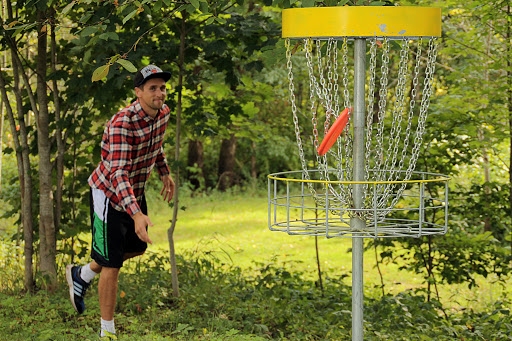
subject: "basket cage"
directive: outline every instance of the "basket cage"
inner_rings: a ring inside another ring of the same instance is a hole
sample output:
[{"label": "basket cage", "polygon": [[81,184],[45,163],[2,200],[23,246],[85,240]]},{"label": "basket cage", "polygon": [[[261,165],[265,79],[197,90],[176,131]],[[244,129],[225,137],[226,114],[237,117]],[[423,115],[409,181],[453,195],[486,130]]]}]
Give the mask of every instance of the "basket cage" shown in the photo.
[{"label": "basket cage", "polygon": [[[288,172],[285,177],[292,175],[295,181],[286,181],[275,175],[269,175],[269,229],[295,234],[325,235],[329,237],[363,237],[416,236],[445,233],[447,224],[447,177],[415,171],[425,132],[425,125],[432,87],[437,45],[436,38],[412,38],[393,39],[382,37],[367,38],[365,85],[365,125],[364,183],[360,184],[363,206],[355,210],[353,189],[355,184],[353,166],[356,158],[361,156],[354,155],[354,139],[351,118],[333,146],[325,156],[320,156],[316,151],[322,139],[343,109],[352,107],[354,80],[354,40],[348,37],[320,38],[286,39],[290,101],[302,171]],[[351,228],[350,220],[355,217],[364,221],[364,230]],[[307,95],[295,90],[308,88]],[[307,86],[297,86],[299,82],[308,82]]]}]

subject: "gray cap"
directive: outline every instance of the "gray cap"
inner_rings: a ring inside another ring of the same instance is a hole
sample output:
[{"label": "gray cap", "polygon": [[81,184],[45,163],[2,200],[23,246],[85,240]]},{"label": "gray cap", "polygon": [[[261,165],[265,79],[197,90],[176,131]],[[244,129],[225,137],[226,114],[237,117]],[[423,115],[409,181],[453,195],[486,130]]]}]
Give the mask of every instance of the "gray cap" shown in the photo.
[{"label": "gray cap", "polygon": [[147,80],[155,78],[160,78],[167,82],[171,76],[170,72],[163,71],[158,67],[154,65],[148,65],[143,68],[136,73],[134,80],[134,86],[139,87],[144,84]]}]

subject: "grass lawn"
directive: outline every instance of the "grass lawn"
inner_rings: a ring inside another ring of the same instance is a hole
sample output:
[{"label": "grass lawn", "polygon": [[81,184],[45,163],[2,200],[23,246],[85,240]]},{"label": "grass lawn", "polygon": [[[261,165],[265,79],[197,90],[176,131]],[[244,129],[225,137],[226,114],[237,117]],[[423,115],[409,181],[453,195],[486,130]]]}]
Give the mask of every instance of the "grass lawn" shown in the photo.
[{"label": "grass lawn", "polygon": [[[248,194],[215,193],[208,196],[192,197],[184,195],[180,197],[180,207],[185,207],[179,213],[175,234],[175,247],[178,254],[192,250],[200,252],[218,251],[217,256],[223,257],[234,265],[244,269],[254,268],[255,263],[275,263],[281,265],[287,264],[288,268],[304,272],[313,278],[317,276],[316,267],[315,237],[291,235],[282,232],[270,231],[267,224],[267,196],[265,191]],[[335,278],[346,276],[344,280],[347,284],[351,284],[352,255],[349,251],[353,241],[349,238],[328,238],[318,237],[320,265],[324,276]],[[496,299],[502,292],[501,286],[493,283],[492,278],[479,280],[479,287],[470,289],[463,285],[440,286],[441,301],[454,309],[467,308],[479,308]],[[154,224],[149,233],[155,245],[149,246],[150,251],[168,251],[167,231],[172,215],[172,209],[164,204],[158,199],[152,199],[149,204],[151,220]],[[411,288],[424,287],[422,275],[399,270],[396,264],[381,264],[380,268],[386,293],[395,294]],[[381,282],[374,251],[367,251],[364,256],[364,273],[365,291],[379,293]]]},{"label": "grass lawn", "polygon": [[[149,193],[150,217],[154,225],[149,231],[154,244],[149,246],[148,255],[129,262],[123,271],[116,313],[116,324],[124,340],[264,340],[271,329],[273,337],[288,335],[283,340],[345,340],[350,328],[350,290],[336,282],[340,278],[351,286],[351,238],[318,238],[322,275],[334,280],[324,282],[324,291],[320,292],[310,280],[318,277],[315,249],[315,236],[293,236],[269,230],[267,224],[267,197],[265,192],[246,193],[217,193],[194,197],[182,195],[177,227],[174,235],[176,251],[189,259],[209,259],[212,254],[243,271],[240,278],[237,269],[229,268],[229,274],[213,272],[207,263],[203,277],[193,261],[180,263],[182,298],[170,301],[170,275],[164,271],[136,271],[137,267],[159,259],[154,264],[163,268],[168,266],[164,255],[168,252],[167,232],[172,214],[172,209],[160,200],[158,193]],[[403,336],[413,332],[418,341],[423,334],[434,335],[434,340],[452,340],[454,334],[476,336],[469,327],[488,335],[510,335],[509,309],[495,309],[495,302],[503,298],[501,286],[481,278],[478,288],[469,289],[463,285],[440,286],[441,304],[448,317],[444,319],[438,310],[425,305],[423,297],[400,293],[411,288],[424,288],[422,275],[399,270],[397,265],[380,265],[380,274],[376,267],[375,250],[365,252],[364,274],[366,303],[369,307],[365,311],[365,333],[368,340],[404,340]],[[41,340],[95,340],[98,332],[98,307],[97,291],[88,292],[88,309],[84,315],[76,315],[68,301],[68,290],[61,271],[60,287],[55,295],[42,291],[32,296],[0,291],[0,339],[7,334],[10,341]],[[22,277],[22,247],[11,248],[7,242],[6,248],[0,247],[0,287],[11,279],[20,288]],[[302,274],[286,279],[282,267],[291,273]],[[381,297],[381,273],[387,297]],[[272,265],[272,270],[263,274],[259,269]],[[189,252],[199,253],[198,257],[186,257]],[[258,278],[253,282],[244,280],[253,276]],[[14,249],[19,257],[11,257]],[[512,286],[507,285],[509,295]]]}]

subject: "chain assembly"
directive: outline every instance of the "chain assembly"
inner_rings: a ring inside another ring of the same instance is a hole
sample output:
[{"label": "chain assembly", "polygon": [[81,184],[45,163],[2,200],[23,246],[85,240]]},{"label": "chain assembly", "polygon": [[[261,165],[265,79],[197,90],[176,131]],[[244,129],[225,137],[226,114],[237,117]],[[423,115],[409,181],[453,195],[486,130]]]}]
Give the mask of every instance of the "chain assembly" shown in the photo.
[{"label": "chain assembly", "polygon": [[[420,152],[432,87],[436,56],[436,38],[430,38],[426,49],[424,40],[419,38],[413,46],[409,39],[393,40],[375,37],[366,39],[369,48],[367,73],[365,127],[364,175],[366,180],[378,182],[370,192],[369,185],[364,185],[363,193],[365,205],[379,207],[378,213],[373,210],[362,210],[363,220],[383,219],[394,207],[406,189],[406,182],[411,178]],[[313,164],[306,159],[305,147],[311,142],[311,150],[316,151],[322,139],[343,109],[351,107],[353,76],[350,71],[350,57],[353,47],[348,38],[338,39],[331,38],[321,39],[304,38],[301,52],[305,58],[309,91],[310,130],[300,125],[294,82],[294,75],[291,41],[287,38],[285,43],[291,107],[299,155],[304,179],[311,180],[311,170],[318,170],[319,179],[327,183],[322,189],[308,181],[307,186],[318,206],[330,206],[353,207],[352,186],[336,184],[335,181],[353,181],[353,142],[350,120],[335,144],[327,154],[320,156],[315,153]],[[398,54],[391,55],[392,48],[400,47]],[[392,72],[396,72],[393,84],[389,81]],[[335,213],[343,220],[344,210]],[[419,78],[424,74],[423,85]],[[294,46],[295,54],[299,50]],[[422,68],[425,59],[427,64]]]}]

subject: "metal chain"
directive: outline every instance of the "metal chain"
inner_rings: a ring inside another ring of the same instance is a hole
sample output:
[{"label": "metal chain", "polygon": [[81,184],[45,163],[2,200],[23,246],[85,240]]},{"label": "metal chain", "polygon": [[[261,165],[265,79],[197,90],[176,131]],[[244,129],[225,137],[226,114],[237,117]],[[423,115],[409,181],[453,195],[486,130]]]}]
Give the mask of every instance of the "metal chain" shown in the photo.
[{"label": "metal chain", "polygon": [[[324,100],[325,108],[325,118],[326,133],[330,126],[331,118],[333,122],[338,116],[338,112],[336,110],[336,105],[333,105],[333,101],[338,102],[336,93],[332,93],[335,87],[334,81],[335,77],[334,74],[337,69],[337,54],[336,49],[337,47],[335,39],[329,38],[325,45],[326,51],[324,59],[325,59],[325,66],[320,69],[321,61],[322,61],[320,40],[317,41],[318,50],[319,70],[320,74],[323,74],[324,67],[327,72],[327,82],[322,82],[325,101]],[[325,163],[321,169],[323,174],[321,176],[330,182],[330,176],[332,168],[329,165],[327,156],[324,157]],[[330,184],[328,186],[328,191],[334,195],[334,200],[338,201],[344,197]],[[343,159],[341,153],[336,154],[332,151],[329,151],[330,156],[334,154],[334,159],[337,160]],[[335,179],[339,179],[338,175]],[[339,147],[339,140],[337,144]]]},{"label": "metal chain", "polygon": [[425,131],[425,124],[428,114],[428,109],[430,102],[430,97],[432,93],[432,86],[436,63],[437,53],[437,38],[435,36],[429,40],[429,46],[427,54],[427,64],[425,70],[425,75],[422,99],[421,98],[420,110],[417,129],[410,163],[406,173],[409,179],[413,171],[419,155],[419,151],[422,144],[423,138]]},{"label": "metal chain", "polygon": [[334,105],[334,112],[338,113],[340,112],[339,97],[340,99],[339,92],[339,85],[338,80],[339,82],[338,65],[338,41],[336,40],[332,40],[333,42],[332,46],[333,58],[333,83]]},{"label": "metal chain", "polygon": [[[404,136],[402,136],[402,124],[404,113],[405,105],[408,68],[408,59],[410,47],[408,39],[404,39],[401,44],[398,78],[398,83],[396,89],[396,98],[393,110],[393,121],[390,136],[389,134],[390,141],[388,147],[388,153],[391,153],[391,158],[388,158],[385,167],[388,181],[398,181],[401,174],[406,154],[402,153],[400,159],[398,159],[398,150],[400,146],[400,142],[408,140],[410,135],[410,127],[412,116],[407,118],[407,125]],[[384,206],[391,196],[395,197],[392,202],[399,197],[395,193],[397,184],[388,184],[379,200],[379,205]]]},{"label": "metal chain", "polygon": [[[343,137],[343,145],[339,147],[339,154],[345,156],[344,165],[341,159],[338,167],[339,177],[342,180],[351,180],[353,176],[353,168],[352,155],[353,145],[352,134],[349,133],[351,129],[351,122],[352,118],[350,116],[345,131],[347,132]],[[341,81],[343,86],[342,90],[343,96],[343,108],[352,108],[349,86],[349,56],[348,39],[345,37],[342,42],[341,51],[341,69],[342,79]],[[347,205],[352,206],[352,186],[343,186],[342,191]]]},{"label": "metal chain", "polygon": [[[342,77],[343,89],[344,107],[348,108],[352,107],[350,99],[349,83],[348,52],[348,39],[344,37],[342,44]],[[343,179],[348,180],[352,179],[352,157],[353,143],[351,134],[345,134],[345,142],[343,146],[343,153],[345,156],[345,170]],[[350,128],[351,120],[350,118],[345,129],[349,130]],[[351,187],[348,189],[351,193],[352,188]]]},{"label": "metal chain", "polygon": [[[407,156],[408,147],[411,140],[411,130],[413,121],[415,114],[416,101],[417,91],[419,81],[420,67],[422,51],[423,40],[420,38],[417,45],[416,52],[416,56],[412,79],[410,93],[409,110],[407,120],[406,136],[404,137],[403,142],[401,162],[399,166],[400,171],[403,167],[403,163]],[[409,160],[409,168],[411,165],[411,161],[414,161],[413,168],[415,165],[416,160]]]},{"label": "metal chain", "polygon": [[[401,157],[397,172],[395,178],[396,181],[399,175],[403,174],[403,166],[404,162],[407,158],[407,154],[409,143],[411,139],[411,131],[415,113],[417,91],[419,80],[421,58],[422,56],[422,49],[423,41],[421,37],[417,44],[415,63],[412,78],[410,93],[409,107],[407,119],[407,124],[405,136],[401,139],[403,143]],[[388,205],[389,209],[395,206],[402,194],[406,188],[406,184],[404,181],[393,195],[393,198]],[[417,159],[417,158],[410,157],[408,161],[409,163],[409,169],[414,169]],[[410,179],[412,175],[412,171],[406,171],[404,176],[400,180],[406,181]],[[397,186],[392,186],[391,191]],[[382,213],[387,215],[387,210]],[[390,195],[385,199],[387,200]]]},{"label": "metal chain", "polygon": [[370,40],[370,48],[369,71],[369,81],[367,103],[366,133],[365,160],[366,158],[365,169],[366,179],[369,172],[371,156],[373,151],[371,147],[373,133],[372,135],[374,109],[375,97],[375,86],[376,72],[377,38],[375,38]]},{"label": "metal chain", "polygon": [[[304,153],[300,127],[297,113],[298,111],[296,104],[296,100],[293,75],[292,50],[290,44],[290,39],[286,39],[285,42],[288,74],[289,86],[289,93],[290,101],[292,109],[292,115],[297,143],[299,155],[300,160],[303,172],[303,177],[308,180],[310,180],[310,176],[308,171]],[[309,182],[308,183],[310,190],[314,190]]]},{"label": "metal chain", "polygon": [[392,122],[391,131],[389,135],[390,141],[388,148],[387,155],[392,156],[386,160],[388,161],[383,168],[389,171],[388,176],[388,180],[392,180],[396,171],[397,157],[401,131],[401,124],[403,117],[403,110],[405,99],[405,90],[408,67],[408,58],[409,44],[408,39],[403,39],[400,54],[399,69],[397,79],[397,84],[395,92],[395,100],[392,115]]},{"label": "metal chain", "polygon": [[[321,95],[319,98],[323,105],[325,109],[326,113],[326,120],[324,126],[325,130],[327,130],[329,126],[330,117],[332,110],[330,107],[330,96],[324,75],[324,68],[321,51],[322,47],[320,38],[314,41],[316,47],[316,51],[317,67],[319,79],[319,89],[316,91],[321,91]],[[326,63],[329,64],[329,61],[327,57]],[[312,73],[311,76],[314,77],[314,73]]]},{"label": "metal chain", "polygon": [[[402,41],[399,55],[397,81],[394,95],[388,94],[390,67],[390,42],[385,37],[380,45],[376,39],[370,39],[367,105],[365,155],[365,172],[368,178],[371,171],[374,181],[395,180],[407,180],[411,178],[417,162],[425,130],[425,124],[432,90],[437,52],[437,40],[433,38],[429,40],[427,52],[427,63],[421,93],[420,88],[421,63],[424,58],[423,41],[418,42],[411,78],[409,78],[409,65],[410,43],[406,38]],[[349,48],[348,39],[344,38],[338,52],[338,41],[329,38],[323,46],[322,40],[303,39],[304,49],[309,77],[309,106],[313,131],[312,143],[315,149],[319,147],[318,124],[322,125],[319,115],[325,110],[324,134],[332,121],[339,115],[341,98],[346,109],[351,107],[349,84],[351,79],[349,69]],[[337,147],[321,158],[315,152],[321,180],[330,181],[330,177],[336,176],[336,180],[350,181],[352,177],[353,157],[352,153],[353,143],[351,134],[345,132],[337,143]],[[406,188],[406,183],[399,184],[377,184],[376,198],[369,192],[363,200],[371,207],[375,198],[380,211],[375,218],[373,209],[365,212],[363,219],[383,219],[397,203]],[[308,167],[312,165],[306,160],[299,121],[299,110],[296,102],[293,73],[292,51],[289,38],[285,42],[291,107],[300,160],[305,180],[311,180]],[[341,209],[352,205],[352,186],[327,184],[319,193],[312,183],[308,182],[309,189],[317,203],[321,205],[337,205]],[[377,61],[379,48],[382,52],[379,82],[377,87]],[[390,119],[385,120],[389,98],[393,98],[393,106],[390,110]],[[391,124],[390,132],[385,134],[385,123]],[[336,214],[342,219],[342,210],[336,210]],[[413,125],[416,118],[418,123],[414,130]],[[345,131],[349,132],[350,119]],[[412,152],[407,151],[412,144]],[[374,114],[378,121],[374,123]],[[378,93],[378,103],[375,97]],[[377,112],[373,113],[376,105]]]},{"label": "metal chain", "polygon": [[[335,163],[334,168],[336,172],[336,176],[338,180],[347,180],[347,169],[344,165],[350,165],[351,147],[351,136],[349,133],[349,123],[348,123],[341,138],[337,140],[337,150],[335,156]],[[342,77],[344,104],[345,108],[350,107],[350,93],[348,89],[348,48],[347,41],[345,38],[341,44]],[[333,58],[334,72],[334,81],[333,91],[335,95],[334,104],[334,109],[338,117],[341,112],[340,101],[341,97],[339,83],[339,74],[338,41],[333,41],[332,46],[334,60]],[[338,185],[337,200],[347,208],[351,204],[351,186],[342,185]]]},{"label": "metal chain", "polygon": [[[416,165],[422,143],[425,130],[425,123],[427,118],[428,108],[432,91],[432,83],[435,70],[435,64],[437,52],[437,39],[434,37],[429,40],[429,46],[427,54],[427,64],[425,70],[425,75],[422,100],[421,99],[420,109],[413,147],[407,170],[406,169],[404,177],[402,180],[406,181],[411,179],[414,170]],[[420,40],[416,57],[416,64],[414,73],[413,86],[415,91],[418,81],[420,71],[421,49],[422,41]],[[406,187],[405,181],[398,190],[388,207],[390,209],[394,207],[400,198]],[[411,98],[410,110],[413,110],[415,96]],[[416,93],[414,90],[414,96]],[[387,211],[382,213],[387,213]]]},{"label": "metal chain", "polygon": [[[316,151],[319,145],[318,132],[318,109],[316,99],[319,99],[318,103],[324,107],[326,116],[324,124],[324,135],[329,128],[330,116],[332,112],[329,96],[333,96],[328,92],[328,85],[324,76],[324,65],[321,50],[322,48],[320,40],[305,39],[304,41],[308,71],[310,83],[310,98],[312,117],[312,121],[314,128],[314,146]],[[320,180],[330,181],[328,160],[326,156],[321,157],[315,153],[316,160],[320,176]],[[312,184],[308,182],[308,186],[316,202],[320,205],[325,205],[325,195],[318,195]],[[315,46],[316,58],[313,58],[313,48]],[[327,69],[330,62],[326,61]],[[332,189],[330,193],[335,193]],[[316,66],[314,60],[316,60]],[[318,72],[318,78],[316,75]]]},{"label": "metal chain", "polygon": [[[390,43],[388,39],[385,37],[382,43],[381,71],[378,108],[378,122],[377,131],[375,139],[376,140],[375,149],[375,163],[374,167],[376,180],[379,181],[383,180],[384,174],[381,170],[381,166],[384,161],[385,157],[383,152],[384,148],[384,133],[385,115],[387,104],[388,91],[389,59]],[[381,185],[377,188],[380,189]]]}]

